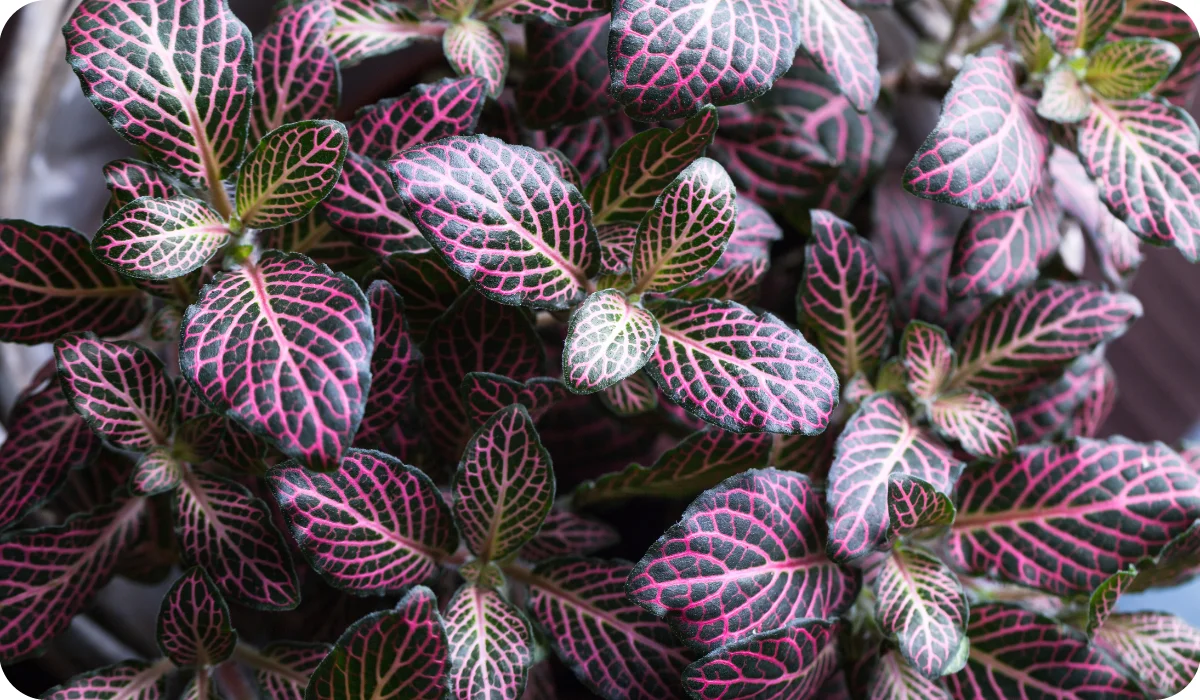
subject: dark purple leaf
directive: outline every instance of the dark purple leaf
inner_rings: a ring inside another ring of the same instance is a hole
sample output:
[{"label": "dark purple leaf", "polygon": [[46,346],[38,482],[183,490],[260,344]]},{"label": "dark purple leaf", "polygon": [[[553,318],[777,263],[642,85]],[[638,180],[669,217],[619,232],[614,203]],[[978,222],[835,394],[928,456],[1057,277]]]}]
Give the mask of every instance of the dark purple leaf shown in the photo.
[{"label": "dark purple leaf", "polygon": [[306,2],[280,6],[273,21],[254,42],[254,75],[255,97],[251,125],[253,137],[260,139],[267,133],[288,123],[314,119],[332,118],[340,100],[341,80],[336,59],[325,40],[337,21],[332,5],[324,2]]},{"label": "dark purple leaf", "polygon": [[557,557],[589,555],[617,544],[620,536],[615,529],[606,523],[579,515],[567,510],[554,507],[550,511],[537,534],[521,548],[519,558],[527,561],[538,562]]},{"label": "dark purple leaf", "polygon": [[839,666],[838,637],[843,626],[839,623],[823,620],[796,620],[776,629],[762,632],[714,651],[685,669],[683,680],[685,687],[693,697],[706,699],[763,698],[813,698]]},{"label": "dark purple leaf", "polygon": [[40,696],[46,700],[160,700],[166,697],[165,677],[173,667],[168,660],[164,659],[152,664],[141,661],[125,661],[74,676],[62,684],[48,690]]},{"label": "dark purple leaf", "polygon": [[[270,643],[256,654],[252,664],[255,668],[255,679],[265,694],[273,700],[304,700],[305,689],[312,673],[331,650],[331,646],[323,643],[285,642]],[[248,661],[243,652],[239,649],[239,660]]]},{"label": "dark purple leaf", "polygon": [[347,154],[339,179],[328,196],[321,202],[319,209],[329,223],[362,247],[382,257],[398,251],[426,251],[430,247],[415,224],[406,214],[404,202],[397,193],[385,165],[352,152]]},{"label": "dark purple leaf", "polygon": [[1056,254],[1061,239],[1059,228],[1062,212],[1050,186],[1044,186],[1035,194],[1032,205],[1004,211],[972,213],[960,233],[954,248],[947,288],[952,297],[960,298],[980,296],[989,297],[1002,296],[1037,279],[1040,267]]},{"label": "dark purple leaf", "polygon": [[490,698],[520,698],[525,687],[527,675],[534,661],[534,643],[533,632],[528,620],[496,591],[477,585],[465,585],[460,587],[448,604],[443,616],[450,668],[448,682],[451,697],[463,700]]},{"label": "dark purple leaf", "polygon": [[210,579],[200,567],[192,567],[181,574],[168,591],[162,602],[158,618],[157,637],[159,647],[172,662],[181,667],[205,667],[218,665],[230,657],[239,638],[232,627],[228,607]]},{"label": "dark purple leaf", "polygon": [[535,422],[552,407],[569,396],[569,392],[561,380],[548,377],[535,377],[522,383],[499,375],[485,372],[471,372],[464,376],[461,388],[462,399],[473,423],[482,424],[493,415],[508,406],[519,403],[526,408]]},{"label": "dark purple leaf", "polygon": [[181,193],[184,187],[181,183],[152,164],[127,158],[115,160],[104,165],[103,172],[107,187],[111,194],[103,214],[103,219],[107,220],[118,210],[138,198],[145,197],[169,199]]},{"label": "dark purple leaf", "polygon": [[615,289],[604,289],[592,294],[571,316],[563,351],[563,375],[567,388],[576,393],[589,394],[604,390],[625,379],[642,368],[654,353],[659,337],[659,323],[651,313],[630,301],[623,292]]},{"label": "dark purple leaf", "polygon": [[517,104],[524,124],[529,128],[542,129],[581,122],[589,118],[607,116],[621,107],[610,95],[610,78],[608,67],[609,16],[600,16],[569,27],[561,27],[539,21],[528,22],[525,31],[528,68],[516,94]]},{"label": "dark purple leaf", "polygon": [[867,112],[874,104],[881,88],[881,76],[878,68],[877,37],[874,28],[866,18],[852,10],[839,0],[812,0],[798,4],[799,14],[797,29],[799,44],[816,65],[831,77],[839,90],[859,112]]},{"label": "dark purple leaf", "polygon": [[423,342],[432,323],[445,312],[469,285],[464,279],[450,270],[439,254],[431,250],[394,253],[381,262],[379,273],[381,278],[391,283],[404,300],[407,320],[414,337]]},{"label": "dark purple leaf", "polygon": [[621,417],[630,417],[649,413],[657,408],[659,402],[657,388],[645,373],[636,373],[600,392],[601,402],[614,414]]},{"label": "dark purple leaf", "polygon": [[355,437],[355,445],[376,447],[384,444],[382,437],[414,404],[423,358],[408,329],[403,301],[387,281],[377,280],[370,285],[367,294],[374,329],[375,341],[371,362],[371,383],[365,406],[363,418]]}]

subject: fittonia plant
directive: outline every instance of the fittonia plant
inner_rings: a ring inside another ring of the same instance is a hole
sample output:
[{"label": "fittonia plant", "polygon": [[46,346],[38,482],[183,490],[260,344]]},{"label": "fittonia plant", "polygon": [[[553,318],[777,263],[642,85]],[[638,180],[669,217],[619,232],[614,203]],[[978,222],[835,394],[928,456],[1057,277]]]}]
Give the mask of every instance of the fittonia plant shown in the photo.
[{"label": "fittonia plant", "polygon": [[[1143,313],[1128,289],[1145,241],[1200,259],[1200,131],[1183,108],[1200,64],[1200,34],[1181,11],[1158,0],[950,0],[941,7],[833,0],[302,0],[281,3],[257,39],[220,0],[83,0],[64,28],[68,59],[93,105],[141,155],[105,166],[111,201],[95,235],[14,220],[0,221],[0,340],[52,344],[54,357],[16,401],[0,453],[0,661],[41,654],[115,575],[163,585],[156,658],[132,659],[70,679],[43,697],[149,700],[165,697],[546,700],[587,690],[606,699],[1163,697],[1183,689],[1200,668],[1200,633],[1169,612],[1119,612],[1121,593],[1179,584],[1200,573],[1200,451],[1097,435],[1117,396],[1104,348]],[[447,60],[426,65],[425,82],[339,120],[341,69],[438,40]],[[913,155],[893,121],[905,102],[933,94],[944,99],[940,119]],[[876,22],[917,36],[916,54],[878,60]],[[1083,231],[1098,273],[1083,279],[1060,251]]]}]

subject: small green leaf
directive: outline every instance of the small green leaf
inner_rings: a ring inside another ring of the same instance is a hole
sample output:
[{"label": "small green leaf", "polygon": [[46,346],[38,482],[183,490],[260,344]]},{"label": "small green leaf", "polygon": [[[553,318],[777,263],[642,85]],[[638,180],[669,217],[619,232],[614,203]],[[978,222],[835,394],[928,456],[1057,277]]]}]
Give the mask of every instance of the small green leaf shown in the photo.
[{"label": "small green leaf", "polygon": [[243,226],[254,228],[274,228],[302,218],[329,194],[338,181],[347,151],[348,138],[345,126],[339,122],[327,120],[314,120],[287,124],[266,134],[250,154],[239,172],[236,201],[237,215]]},{"label": "small green leaf", "polygon": [[1111,99],[1127,99],[1137,97],[1151,90],[1169,75],[1181,58],[1181,51],[1175,44],[1162,40],[1146,38],[1130,38],[1102,46],[1091,56],[1087,67],[1086,82],[1102,96]]}]

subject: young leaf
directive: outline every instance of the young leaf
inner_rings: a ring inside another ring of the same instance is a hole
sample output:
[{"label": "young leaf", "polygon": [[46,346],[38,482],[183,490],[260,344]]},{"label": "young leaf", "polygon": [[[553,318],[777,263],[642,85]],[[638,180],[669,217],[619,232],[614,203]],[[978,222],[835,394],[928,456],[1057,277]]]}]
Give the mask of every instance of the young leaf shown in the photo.
[{"label": "young leaf", "polygon": [[330,193],[340,176],[340,171],[347,152],[347,134],[345,126],[339,122],[327,120],[289,123],[266,134],[246,158],[238,173],[236,205],[236,213],[244,226],[255,228],[277,227],[302,218]]},{"label": "young leaf", "polygon": [[135,146],[144,148],[152,160],[194,182],[215,190],[236,171],[242,157],[249,124],[253,91],[252,60],[253,50],[249,31],[224,3],[207,0],[158,0],[132,4],[115,0],[85,0],[63,27],[69,61],[89,99],[120,135]]},{"label": "young leaf", "polygon": [[457,700],[469,700],[493,698],[521,698],[529,670],[534,660],[534,642],[532,629],[525,617],[496,591],[476,585],[461,586],[448,604],[443,617],[450,667],[448,682],[451,697]]},{"label": "young leaf", "polygon": [[942,683],[925,678],[904,659],[897,648],[887,650],[874,659],[870,666],[866,680],[867,697],[872,700],[953,700]]},{"label": "young leaf", "polygon": [[439,700],[447,694],[447,640],[438,615],[436,596],[428,588],[418,586],[411,589],[393,610],[373,613],[357,621],[341,635],[333,651],[321,662],[313,673],[305,695],[306,700],[339,700],[345,698],[380,698],[412,700]]},{"label": "young leaf", "polygon": [[862,403],[838,439],[836,455],[830,470],[826,497],[830,512],[828,549],[831,557],[838,561],[849,561],[885,547],[891,526],[888,504],[890,476],[903,474],[925,480],[941,493],[948,494],[963,466],[954,456],[951,450],[926,429],[914,424],[898,397],[877,393]]},{"label": "young leaf", "polygon": [[753,3],[737,3],[726,0],[687,0],[673,3],[656,0],[617,0],[613,7],[609,48],[612,97],[624,106],[627,115],[642,121],[658,121],[689,116],[708,104],[720,105],[746,102],[767,92],[772,83],[791,66],[801,33],[812,28],[799,26],[794,4],[780,0],[763,0]]},{"label": "young leaf", "polygon": [[1131,38],[1103,45],[1089,57],[1086,76],[1088,84],[1103,97],[1113,99],[1129,99],[1138,97],[1151,90],[1168,76],[1178,63],[1181,56],[1179,48],[1171,42],[1145,38]]},{"label": "young leaf", "polygon": [[174,178],[149,163],[128,158],[111,161],[102,168],[107,187],[111,194],[103,214],[103,219],[107,220],[120,209],[136,199],[143,197],[151,197],[161,199],[170,199],[180,194],[185,187]]},{"label": "young leaf", "polygon": [[484,83],[479,77],[449,78],[429,84],[420,84],[401,97],[382,100],[359,110],[347,125],[351,151],[373,160],[386,160],[411,147],[453,136],[466,136],[474,132],[486,99]]},{"label": "young leaf", "polygon": [[1120,672],[1104,654],[1090,647],[1083,635],[1054,620],[1016,606],[996,603],[973,606],[968,632],[971,643],[966,667],[945,680],[954,698],[967,697],[994,700],[1013,697],[1035,697],[1049,691],[1064,697],[1100,697],[1133,700],[1142,696],[1133,681]]},{"label": "young leaf", "polygon": [[693,658],[672,635],[666,623],[631,602],[625,591],[625,583],[631,567],[627,562],[577,558],[561,558],[546,562],[520,577],[530,587],[528,608],[532,618],[546,634],[551,647],[589,689],[607,700],[681,700],[685,697],[678,677]]},{"label": "young leaf", "polygon": [[888,535],[890,539],[898,539],[923,528],[946,526],[952,523],[956,514],[956,509],[948,496],[923,479],[903,474],[893,473],[889,478],[887,499],[889,524]]},{"label": "young leaf", "polygon": [[1044,186],[1034,196],[1033,203],[1028,206],[1004,211],[972,213],[959,235],[954,248],[947,287],[951,296],[956,298],[1001,296],[1036,280],[1041,266],[1056,254],[1061,240],[1059,229],[1062,211],[1050,187]]},{"label": "young leaf", "polygon": [[55,342],[54,349],[63,393],[92,429],[114,446],[141,451],[168,443],[173,427],[176,401],[174,387],[161,362],[153,353],[130,341],[101,341],[93,333],[65,335]]},{"label": "young leaf", "polygon": [[870,247],[848,223],[825,211],[815,210],[811,213],[813,243],[806,247],[804,277],[797,294],[798,313],[809,327],[815,330],[819,345],[841,377],[848,379],[860,371],[873,372],[890,338],[889,312],[891,284],[876,263]]},{"label": "young leaf", "polygon": [[1091,98],[1083,86],[1078,76],[1070,65],[1062,64],[1047,76],[1043,85],[1042,95],[1037,104],[1036,111],[1039,116],[1045,119],[1062,124],[1075,124],[1088,117],[1091,107]]},{"label": "young leaf", "polygon": [[453,137],[406,151],[390,163],[396,187],[423,233],[456,272],[470,280],[482,293],[501,303],[529,305],[538,308],[567,309],[585,297],[587,280],[599,272],[600,250],[587,205],[576,188],[564,182],[536,150],[510,145],[489,136]]},{"label": "young leaf", "polygon": [[977,465],[963,473],[957,487],[958,514],[946,541],[949,562],[966,573],[985,573],[1056,594],[1089,593],[1120,568],[1154,555],[1176,535],[1182,533],[1200,514],[1200,483],[1195,472],[1174,453],[1159,443],[1137,444],[1119,437],[1104,441],[1081,439],[1062,444],[1023,446],[1000,465]]},{"label": "young leaf", "polygon": [[330,48],[342,68],[351,67],[369,58],[398,51],[416,40],[436,40],[441,38],[445,27],[422,22],[411,10],[392,0],[329,0],[335,12],[335,24],[327,39]]},{"label": "young leaf", "polygon": [[145,314],[144,294],[92,255],[87,238],[73,229],[35,225],[21,220],[0,220],[0,341],[31,344],[54,341],[61,333],[92,331],[105,336],[124,334],[139,324]]},{"label": "young leaf", "polygon": [[968,604],[962,587],[953,571],[937,558],[922,551],[898,546],[882,563],[872,585],[876,602],[875,618],[884,634],[896,639],[904,658],[927,678],[936,679],[959,670],[965,662],[969,644],[966,635]]},{"label": "young leaf", "polygon": [[404,300],[407,319],[411,331],[418,341],[424,340],[432,323],[447,310],[469,285],[463,278],[450,270],[438,253],[430,249],[422,251],[404,251],[391,254],[380,263],[379,274],[381,278],[391,283]]},{"label": "young leaf", "polygon": [[874,29],[867,19],[849,8],[839,0],[811,0],[798,3],[799,16],[797,25],[799,44],[818,67],[832,78],[838,89],[859,112],[866,112],[876,103],[881,85],[881,76],[878,68],[877,37]]},{"label": "young leaf", "polygon": [[161,660],[153,665],[142,661],[129,660],[73,676],[64,683],[46,691],[41,697],[46,700],[161,700],[166,697],[166,675],[173,667],[169,661]]},{"label": "young leaf", "polygon": [[166,657],[179,667],[205,667],[218,665],[232,655],[239,636],[232,627],[228,607],[210,578],[197,566],[184,571],[174,583],[163,599],[158,617],[157,634],[158,645]]},{"label": "young leaf", "polygon": [[858,594],[859,576],[827,559],[822,547],[824,509],[818,494],[803,475],[768,469],[747,471],[702,494],[648,551],[630,573],[625,589],[631,600],[660,617],[664,616],[678,637],[696,650],[707,651],[783,625],[790,620],[809,617],[831,618],[845,611]]},{"label": "young leaf", "polygon": [[620,540],[619,535],[613,527],[601,521],[590,519],[567,510],[554,507],[550,511],[538,533],[521,548],[519,558],[527,561],[538,562],[557,557],[587,555],[614,545]]},{"label": "young leaf", "polygon": [[694,698],[812,698],[839,666],[838,638],[844,628],[841,623],[822,620],[795,620],[777,629],[762,632],[714,651],[685,669],[683,679],[684,686]]},{"label": "young leaf", "polygon": [[518,403],[526,408],[531,418],[535,421],[556,404],[568,398],[570,394],[561,380],[545,377],[536,377],[521,383],[496,374],[485,372],[471,372],[465,375],[461,387],[462,400],[474,424],[481,424],[506,407]]},{"label": "young leaf", "polygon": [[633,252],[632,269],[637,291],[668,292],[680,287],[708,271],[719,259],[734,228],[736,215],[735,188],[728,175],[719,164],[709,158],[699,158],[686,168],[659,196],[650,212],[639,225]]},{"label": "young leaf", "polygon": [[353,449],[342,462],[340,469],[330,474],[316,474],[290,462],[269,471],[268,481],[298,545],[312,566],[332,585],[358,595],[388,595],[431,579],[441,561],[455,552],[458,542],[450,510],[431,480],[419,471],[384,453]]},{"label": "young leaf", "polygon": [[974,389],[952,391],[940,397],[929,406],[929,419],[940,434],[959,443],[964,451],[974,457],[995,460],[1001,459],[1015,448],[1017,442],[1015,426],[1009,413],[990,395]]},{"label": "young leaf", "polygon": [[658,349],[645,368],[666,395],[693,415],[719,427],[736,432],[761,431],[812,435],[824,431],[839,397],[838,377],[827,359],[798,334],[769,313],[758,316],[736,302],[664,300],[651,309],[661,325]]},{"label": "young leaf", "polygon": [[418,251],[429,250],[429,246],[415,224],[405,213],[404,201],[397,194],[385,165],[352,152],[347,154],[340,176],[327,197],[320,204],[318,209],[331,224],[357,244],[383,258],[397,251]]},{"label": "young leaf", "polygon": [[1139,573],[1131,564],[1127,569],[1116,572],[1093,591],[1089,597],[1087,608],[1088,614],[1086,631],[1089,636],[1093,635],[1095,631],[1102,627],[1112,613],[1122,593],[1131,586]]},{"label": "young leaf", "polygon": [[[136,468],[129,485],[131,494],[149,496],[170,492],[179,486],[183,477],[183,470],[188,468],[175,459],[170,449],[163,447],[156,447],[141,456],[137,463]],[[218,434],[218,439],[224,437]]]},{"label": "young leaf", "polygon": [[331,646],[324,643],[274,642],[265,647],[257,654],[253,664],[255,668],[255,678],[259,686],[266,695],[274,700],[304,700],[305,689],[313,672],[319,664],[331,651]]},{"label": "young leaf", "polygon": [[259,140],[267,133],[288,123],[332,117],[340,102],[341,80],[336,59],[328,46],[326,39],[336,22],[333,6],[325,2],[308,2],[279,6],[274,20],[256,40],[254,47],[254,74],[255,96],[251,126],[254,137]]},{"label": "young leaf", "polygon": [[878,264],[896,285],[903,287],[905,281],[918,276],[921,270],[939,253],[952,248],[961,225],[968,212],[960,208],[912,196],[902,186],[898,178],[889,177],[874,188],[871,243]]},{"label": "young leaf", "polygon": [[454,479],[453,511],[456,523],[468,548],[482,561],[499,561],[518,551],[540,528],[553,503],[555,492],[555,478],[549,453],[542,445],[527,410],[522,405],[512,405],[493,415],[475,434],[468,444]]},{"label": "young leaf", "polygon": [[621,145],[613,155],[606,170],[588,184],[586,196],[593,213],[593,220],[597,225],[621,222],[639,223],[652,208],[661,193],[685,168],[702,155],[712,141],[717,128],[717,109],[706,106],[673,131],[662,128],[650,129],[639,133]]},{"label": "young leaf", "polygon": [[1014,42],[1028,71],[1035,74],[1044,72],[1057,54],[1050,39],[1042,29],[1029,2],[1017,2],[1017,16],[1012,30]]},{"label": "young leaf", "polygon": [[187,309],[181,331],[180,364],[182,374],[208,404],[225,409],[226,415],[243,423],[255,433],[271,438],[286,455],[301,460],[310,470],[334,470],[358,429],[370,381],[369,363],[374,340],[367,300],[354,281],[300,255],[266,251],[257,262],[220,274],[202,291],[199,301]]},{"label": "young leaf", "polygon": [[1108,33],[1109,29],[1120,19],[1125,7],[1125,0],[1030,0],[1029,5],[1040,27],[1051,40],[1057,52],[1065,56],[1072,56],[1077,49],[1089,50]]},{"label": "young leaf", "polygon": [[570,390],[577,393],[588,394],[604,390],[628,377],[644,366],[654,352],[659,338],[659,324],[653,315],[644,309],[631,303],[624,293],[615,289],[604,289],[593,294],[572,314],[564,345],[563,357],[564,381]]},{"label": "young leaf", "polygon": [[476,16],[486,21],[504,19],[519,22],[536,17],[557,25],[568,26],[605,13],[609,9],[605,0],[482,0]]},{"label": "young leaf", "polygon": [[607,116],[621,107],[610,95],[610,77],[608,69],[609,16],[600,16],[569,27],[560,27],[536,20],[525,25],[528,68],[524,78],[516,91],[516,100],[523,124],[530,128],[543,129],[580,122],[593,117]]},{"label": "young leaf", "polygon": [[953,373],[955,366],[955,355],[946,332],[939,327],[919,321],[912,321],[906,326],[901,341],[900,357],[907,379],[906,387],[916,399],[931,400],[940,394]]},{"label": "young leaf", "polygon": [[443,51],[447,61],[457,75],[477,77],[483,81],[489,96],[496,99],[504,88],[509,66],[508,46],[502,35],[489,25],[474,19],[466,19],[450,25],[443,36]]},{"label": "young leaf", "polygon": [[617,502],[633,497],[690,498],[702,491],[715,486],[731,476],[744,471],[768,466],[771,441],[760,434],[738,434],[715,428],[707,427],[690,435],[665,452],[648,468],[634,462],[620,472],[606,474],[593,481],[585,482],[576,488],[572,502],[579,507]]},{"label": "young leaf", "polygon": [[140,198],[118,210],[102,226],[92,241],[92,250],[98,259],[129,277],[145,279],[168,279],[183,276],[201,267],[216,255],[232,238],[224,219],[204,202],[184,196],[168,199]]},{"label": "young leaf", "polygon": [[225,597],[253,608],[264,610],[287,610],[299,604],[299,586],[289,549],[284,545],[266,504],[254,496],[246,487],[226,479],[192,471],[185,471],[181,484],[172,497],[176,534],[185,562],[203,567]]},{"label": "young leaf", "polygon": [[1153,696],[1169,697],[1184,690],[1195,679],[1200,668],[1200,632],[1178,616],[1157,612],[1139,612],[1113,615],[1098,632],[1099,640],[1106,646],[1152,690]]},{"label": "young leaf", "polygon": [[414,402],[423,360],[422,355],[408,329],[402,299],[390,284],[378,279],[368,289],[367,295],[370,307],[375,340],[371,361],[371,383],[365,406],[363,418],[355,437],[355,444],[373,446],[381,444],[381,437],[398,422]]},{"label": "young leaf", "polygon": [[968,57],[946,96],[937,126],[908,165],[904,181],[905,188],[917,196],[972,209],[1001,210],[1028,205],[1041,184],[1043,169],[1049,150],[1047,129],[1035,115],[1032,106],[1018,93],[1014,67],[1002,47],[992,47],[977,55]]},{"label": "young leaf", "polygon": [[1133,320],[1141,316],[1142,308],[1138,299],[1126,294],[1103,292],[1088,283],[1064,283],[1053,281],[1040,281],[992,304],[963,331],[957,343],[958,365],[950,384],[951,388],[977,387],[995,396],[1015,395],[1033,388],[1100,343],[1119,337]]}]

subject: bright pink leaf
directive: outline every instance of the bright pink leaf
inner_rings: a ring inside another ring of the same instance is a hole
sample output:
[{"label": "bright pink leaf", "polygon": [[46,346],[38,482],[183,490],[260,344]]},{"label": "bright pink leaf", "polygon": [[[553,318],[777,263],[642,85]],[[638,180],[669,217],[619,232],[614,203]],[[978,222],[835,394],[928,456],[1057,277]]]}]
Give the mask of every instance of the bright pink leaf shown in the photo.
[{"label": "bright pink leaf", "polygon": [[254,138],[260,139],[267,133],[288,123],[314,119],[332,118],[340,100],[341,80],[336,59],[327,44],[327,37],[337,21],[332,5],[326,2],[306,2],[280,6],[272,23],[256,38],[254,48],[254,74],[255,96],[251,127]]},{"label": "bright pink leaf", "polygon": [[1017,440],[1015,427],[1009,413],[990,395],[974,389],[965,389],[947,393],[937,398],[929,407],[929,420],[944,438],[957,441],[964,451],[973,457],[995,460],[1001,459],[1015,448]]},{"label": "bright pink leaf", "polygon": [[164,596],[158,617],[157,638],[159,647],[172,662],[181,667],[205,667],[217,665],[231,657],[239,637],[232,627],[228,606],[210,578],[197,566],[183,572]]},{"label": "bright pink leaf", "polygon": [[371,383],[365,406],[363,419],[354,440],[356,445],[365,446],[382,445],[381,437],[414,405],[423,359],[421,353],[408,328],[402,299],[387,281],[377,280],[369,287],[367,295],[371,311],[375,340],[371,363]]},{"label": "bright pink leaf", "polygon": [[1090,50],[1099,41],[1103,39],[1113,25],[1121,16],[1125,8],[1125,0],[1034,0],[1028,3],[1038,23],[1061,55],[1070,56],[1078,49]]},{"label": "bright pink leaf", "polygon": [[874,28],[866,18],[852,10],[839,0],[810,0],[798,4],[799,16],[797,28],[799,44],[817,66],[831,77],[840,91],[859,112],[866,112],[874,105],[881,87],[881,77],[878,66],[877,39]]},{"label": "bright pink leaf", "polygon": [[714,651],[685,669],[683,680],[685,686],[693,697],[709,699],[758,698],[804,698],[817,697],[816,693],[839,666],[838,638],[843,624],[822,620],[796,620],[776,629],[762,632]]},{"label": "bright pink leaf", "polygon": [[1040,267],[1056,254],[1061,240],[1059,229],[1062,212],[1050,186],[1044,186],[1035,194],[1032,205],[1015,209],[991,212],[973,212],[961,231],[954,248],[947,287],[951,296],[957,298],[981,296],[986,297],[1002,296],[1037,279]]}]

